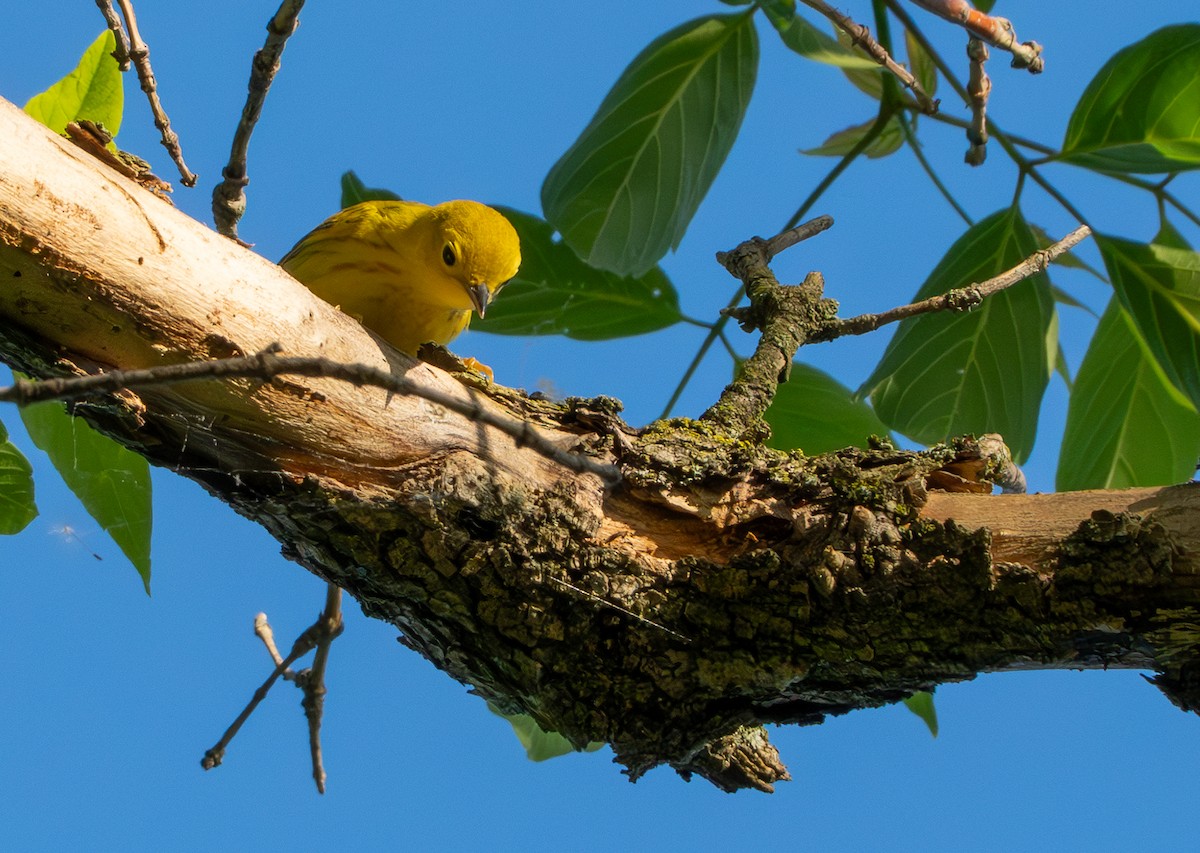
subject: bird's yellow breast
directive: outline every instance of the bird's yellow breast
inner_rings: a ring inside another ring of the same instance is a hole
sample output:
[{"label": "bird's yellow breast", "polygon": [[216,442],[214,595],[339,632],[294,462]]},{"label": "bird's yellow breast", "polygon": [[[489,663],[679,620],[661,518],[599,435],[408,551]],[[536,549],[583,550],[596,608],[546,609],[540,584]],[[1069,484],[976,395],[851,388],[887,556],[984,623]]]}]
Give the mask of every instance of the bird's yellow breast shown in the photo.
[{"label": "bird's yellow breast", "polygon": [[424,342],[448,343],[468,326],[472,308],[482,291],[490,297],[515,274],[520,262],[519,240],[510,223],[499,212],[477,202],[457,201],[434,206],[402,201],[370,201],[351,206],[329,218],[300,241],[279,263],[321,298],[353,316],[397,348],[413,355]]}]

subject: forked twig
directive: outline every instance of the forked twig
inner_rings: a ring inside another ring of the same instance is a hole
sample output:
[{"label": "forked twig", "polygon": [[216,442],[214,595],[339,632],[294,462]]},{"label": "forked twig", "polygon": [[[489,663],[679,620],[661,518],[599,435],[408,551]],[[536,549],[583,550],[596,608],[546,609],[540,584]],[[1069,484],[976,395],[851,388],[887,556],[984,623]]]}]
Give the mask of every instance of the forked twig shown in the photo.
[{"label": "forked twig", "polygon": [[[280,677],[295,681],[304,691],[303,705],[308,721],[314,780],[320,793],[324,793],[326,777],[322,761],[319,733],[325,692],[324,677],[330,645],[344,629],[340,606],[341,590],[330,583],[327,592],[325,608],[314,623],[297,637],[287,658],[280,657],[265,615],[260,613],[255,620],[255,633],[263,641],[275,663],[275,668],[215,745],[205,752],[200,765],[207,771],[222,764],[228,745]],[[314,648],[318,650],[312,669],[293,674],[289,668],[295,661]]]}]

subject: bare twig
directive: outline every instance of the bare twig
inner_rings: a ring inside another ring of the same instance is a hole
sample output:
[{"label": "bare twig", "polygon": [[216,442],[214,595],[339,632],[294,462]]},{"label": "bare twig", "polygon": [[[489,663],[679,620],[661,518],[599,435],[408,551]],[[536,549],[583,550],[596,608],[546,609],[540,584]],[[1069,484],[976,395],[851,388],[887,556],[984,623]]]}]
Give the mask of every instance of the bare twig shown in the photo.
[{"label": "bare twig", "polygon": [[162,144],[166,147],[181,176],[181,182],[188,187],[194,186],[197,180],[197,175],[190,171],[183,159],[179,138],[172,128],[158,96],[156,80],[149,62],[149,48],[141,37],[131,0],[117,0],[124,17],[129,36],[129,44],[128,55],[136,69],[142,90],[147,96],[156,126],[160,130]]},{"label": "bare twig", "polygon": [[855,45],[863,49],[869,57],[892,73],[910,91],[924,113],[933,114],[938,111],[939,101],[930,97],[909,70],[894,60],[883,46],[871,36],[868,28],[860,24],[822,0],[800,0],[806,5],[822,14],[850,38]]},{"label": "bare twig", "polygon": [[618,468],[561,448],[546,438],[530,423],[496,414],[475,401],[467,402],[439,390],[422,386],[407,378],[364,364],[347,364],[321,358],[279,356],[277,344],[255,355],[80,376],[55,378],[36,381],[18,380],[9,388],[0,388],[0,401],[24,404],[52,399],[67,400],[125,389],[174,384],[195,379],[241,377],[257,378],[265,382],[279,375],[296,375],[339,379],[360,386],[378,387],[400,394],[419,396],[476,422],[496,429],[512,437],[519,446],[526,446],[575,472],[594,474],[611,486],[620,481],[621,475]]},{"label": "bare twig", "polygon": [[112,31],[117,45],[112,55],[118,64],[120,71],[125,72],[130,68],[129,41],[123,25],[117,13],[112,4],[112,0],[96,0],[97,5],[105,19],[108,29]]},{"label": "bare twig", "polygon": [[281,65],[280,60],[287,41],[298,27],[298,17],[305,0],[283,0],[282,4],[267,24],[267,38],[264,45],[253,57],[247,97],[232,143],[229,161],[222,171],[223,181],[214,187],[212,205],[214,220],[219,233],[243,243],[238,237],[237,226],[246,209],[245,187],[248,183],[247,162],[249,141],[260,115],[268,91]]},{"label": "bare twig", "polygon": [[1092,233],[1087,225],[1081,225],[1056,243],[1036,252],[1009,270],[983,282],[952,290],[944,294],[874,314],[864,314],[834,322],[826,329],[810,337],[811,342],[831,340],[846,335],[858,335],[873,331],[884,325],[924,313],[943,310],[966,311],[978,306],[985,298],[1045,270],[1054,259],[1072,248]]},{"label": "bare twig", "polygon": [[971,115],[971,120],[966,132],[970,146],[965,156],[965,163],[974,166],[982,165],[986,158],[988,137],[986,113],[992,83],[984,66],[990,54],[985,43],[973,36],[968,40],[967,53],[970,60],[967,90]]},{"label": "bare twig", "polygon": [[330,644],[344,630],[340,609],[341,591],[330,584],[325,608],[316,621],[298,637],[286,658],[280,658],[264,614],[259,614],[255,621],[255,632],[263,641],[276,664],[272,672],[215,745],[205,752],[200,765],[207,771],[221,765],[229,744],[281,676],[288,678],[290,665],[316,647],[320,666],[317,673],[318,660],[314,658],[314,667],[306,673],[299,673],[292,676],[305,692],[305,698],[302,703],[309,721],[310,740],[315,778],[319,792],[324,793],[325,774],[322,767],[319,738],[320,717],[324,693],[324,671]]},{"label": "bare twig", "polygon": [[1034,41],[1018,43],[1014,28],[1010,20],[1001,17],[988,15],[973,8],[967,0],[911,0],[916,4],[938,16],[961,26],[971,35],[1013,55],[1012,66],[1016,68],[1026,68],[1032,73],[1040,73],[1044,68],[1043,47]]},{"label": "bare twig", "polygon": [[[765,241],[760,238],[752,238],[760,243],[764,258],[768,262],[785,250],[801,242],[819,234],[831,227],[834,221],[830,215],[822,215],[794,227],[789,228],[777,235]],[[731,252],[718,252],[716,256],[718,263],[727,266]]]}]

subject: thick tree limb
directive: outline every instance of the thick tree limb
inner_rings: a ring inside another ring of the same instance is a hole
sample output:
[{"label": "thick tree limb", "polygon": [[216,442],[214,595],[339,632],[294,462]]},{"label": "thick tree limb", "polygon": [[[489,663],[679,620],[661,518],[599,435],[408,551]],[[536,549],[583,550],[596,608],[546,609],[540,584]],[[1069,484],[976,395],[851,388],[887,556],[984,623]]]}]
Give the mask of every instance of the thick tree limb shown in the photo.
[{"label": "thick tree limb", "polygon": [[[483,406],[531,421],[549,441],[621,467],[622,483],[608,490],[597,476],[575,474],[498,431],[426,401],[322,378],[196,383],[105,396],[81,407],[90,421],[150,459],[188,476],[277,536],[288,556],[354,595],[367,613],[397,625],[405,643],[506,711],[522,710],[577,744],[609,741],[632,777],[662,763],[733,788],[767,788],[787,775],[759,726],[766,722],[818,723],[827,715],[878,705],[985,671],[1038,667],[1143,667],[1181,707],[1196,708],[1200,609],[1197,490],[1191,487],[1111,493],[997,497],[939,492],[936,487],[985,489],[988,451],[969,439],[915,454],[884,447],[809,458],[775,452],[706,423],[675,419],[636,431],[619,422],[615,403],[602,399],[551,405],[503,388],[487,388]],[[90,373],[252,353],[280,340],[289,354],[372,364],[469,401],[469,390],[445,373],[398,354],[264,260],[209,231],[0,102],[0,342],[0,358],[39,376]]]}]

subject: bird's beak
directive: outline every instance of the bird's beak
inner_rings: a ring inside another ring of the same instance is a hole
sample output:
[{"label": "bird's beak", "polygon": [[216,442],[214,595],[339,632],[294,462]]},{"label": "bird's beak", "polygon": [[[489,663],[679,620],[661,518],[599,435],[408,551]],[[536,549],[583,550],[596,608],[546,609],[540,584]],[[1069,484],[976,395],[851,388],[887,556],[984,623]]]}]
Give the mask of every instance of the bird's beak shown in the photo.
[{"label": "bird's beak", "polygon": [[477,284],[471,284],[466,286],[467,293],[474,309],[479,316],[483,319],[487,307],[491,299],[491,291],[486,283],[479,283]]}]

